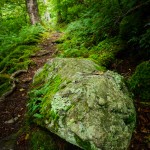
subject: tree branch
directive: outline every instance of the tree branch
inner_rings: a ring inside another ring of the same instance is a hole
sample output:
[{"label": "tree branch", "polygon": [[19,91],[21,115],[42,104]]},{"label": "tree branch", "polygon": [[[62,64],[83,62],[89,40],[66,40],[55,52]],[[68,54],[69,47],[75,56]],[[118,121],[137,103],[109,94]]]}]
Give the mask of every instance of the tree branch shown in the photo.
[{"label": "tree branch", "polygon": [[137,5],[134,7],[130,9],[125,13],[121,16],[120,15],[115,23],[116,24],[120,22],[123,18],[131,13],[136,10],[140,8],[145,5],[147,5],[150,1],[150,0],[147,1],[141,4]]}]

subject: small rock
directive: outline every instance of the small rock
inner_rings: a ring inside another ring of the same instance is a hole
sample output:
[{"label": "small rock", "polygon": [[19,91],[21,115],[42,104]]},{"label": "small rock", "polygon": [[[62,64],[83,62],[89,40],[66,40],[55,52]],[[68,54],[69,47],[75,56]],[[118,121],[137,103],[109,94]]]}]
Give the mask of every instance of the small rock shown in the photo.
[{"label": "small rock", "polygon": [[18,118],[22,116],[18,114]]},{"label": "small rock", "polygon": [[18,117],[16,117],[15,116],[14,121],[17,121],[18,119]]},{"label": "small rock", "polygon": [[3,122],[6,124],[11,124],[18,120],[18,117],[14,117],[16,118],[11,118],[10,120]]},{"label": "small rock", "polygon": [[14,118],[13,118],[9,120],[4,122],[6,124],[10,124],[14,123]]}]

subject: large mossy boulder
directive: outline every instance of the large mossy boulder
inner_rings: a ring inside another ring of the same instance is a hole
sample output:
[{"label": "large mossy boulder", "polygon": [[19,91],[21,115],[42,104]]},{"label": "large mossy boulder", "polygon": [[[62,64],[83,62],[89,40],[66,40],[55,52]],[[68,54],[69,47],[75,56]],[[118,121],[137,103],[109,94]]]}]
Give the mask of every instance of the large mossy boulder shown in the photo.
[{"label": "large mossy boulder", "polygon": [[133,101],[130,97],[127,89],[123,81],[123,77],[118,74],[114,72],[110,71],[103,72],[99,66],[93,62],[89,60],[85,59],[73,58],[55,58],[48,61],[43,68],[39,69],[36,73],[33,81],[32,88],[29,95],[30,99],[28,106],[29,110],[29,114],[34,122],[43,127],[56,134],[67,141],[85,150],[124,150],[128,148],[132,134],[135,124],[135,120],[136,116]]}]

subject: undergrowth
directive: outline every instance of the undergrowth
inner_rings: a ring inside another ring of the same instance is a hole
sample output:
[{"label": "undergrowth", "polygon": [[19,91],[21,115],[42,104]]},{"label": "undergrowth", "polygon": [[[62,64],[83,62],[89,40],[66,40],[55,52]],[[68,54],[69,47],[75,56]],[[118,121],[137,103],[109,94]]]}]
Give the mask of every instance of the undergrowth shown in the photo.
[{"label": "undergrowth", "polygon": [[40,49],[36,47],[36,44],[42,36],[42,31],[43,33],[44,29],[42,26],[38,25],[34,26],[26,26],[22,27],[20,31],[18,33],[12,32],[11,32],[8,34],[0,34],[0,45],[1,43],[0,52],[0,78],[1,82],[0,89],[2,89],[4,90],[1,90],[0,95],[1,95],[10,89],[11,83],[9,78],[6,80],[4,77],[5,74],[9,76],[10,77],[12,73],[13,73],[18,70],[27,70],[29,65],[31,62],[30,58],[32,54],[36,52],[36,51]]},{"label": "undergrowth", "polygon": [[30,149],[35,150],[57,150],[58,147],[57,147],[56,143],[53,138],[51,134],[49,133],[47,132],[49,131],[44,131],[37,129],[35,130],[33,130],[30,135],[29,140],[30,141],[29,144]]},{"label": "undergrowth", "polygon": [[60,44],[59,45],[59,56],[62,57],[80,57],[87,58],[91,59],[100,65],[106,67],[108,67],[115,59],[116,54],[123,49],[123,43],[118,37],[110,38],[106,38],[105,40],[101,41],[97,44],[92,44],[92,46],[87,46],[88,42],[86,40],[85,42],[79,39],[74,34],[73,38],[69,38],[69,35],[66,35],[66,36],[59,40],[62,41],[64,42]]},{"label": "undergrowth", "polygon": [[[30,99],[28,105],[28,115],[35,118],[33,119],[41,125],[42,125],[42,123],[39,119],[43,117],[43,114],[45,114],[45,112],[50,111],[47,114],[49,115],[44,117],[49,120],[49,121],[57,119],[57,114],[49,110],[49,109],[51,106],[51,100],[53,96],[58,90],[60,83],[61,85],[62,79],[58,76],[55,77],[46,83],[40,83],[40,85],[37,79],[37,82],[33,84],[33,88],[29,94]],[[40,77],[42,77],[41,75]]]},{"label": "undergrowth", "polygon": [[67,142],[56,135],[47,130],[40,127],[36,127],[35,129],[34,127],[34,130],[28,132],[30,133],[25,136],[28,137],[29,145],[29,149],[34,150],[81,150],[80,148]]},{"label": "undergrowth", "polygon": [[142,102],[143,101],[148,101],[149,103],[150,97],[150,81],[149,83],[150,79],[150,61],[147,61],[143,62],[137,66],[135,73],[133,74],[129,80],[129,84],[131,89],[135,95],[135,96],[140,98]]}]

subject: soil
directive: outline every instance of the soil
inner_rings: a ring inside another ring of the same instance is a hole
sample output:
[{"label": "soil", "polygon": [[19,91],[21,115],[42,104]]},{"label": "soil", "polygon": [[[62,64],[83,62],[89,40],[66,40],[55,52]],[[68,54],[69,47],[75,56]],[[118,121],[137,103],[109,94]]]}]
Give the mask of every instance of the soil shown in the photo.
[{"label": "soil", "polygon": [[[52,36],[46,39],[40,44],[37,46],[41,47],[41,51],[40,51],[31,58],[33,62],[29,67],[27,73],[23,73],[17,76],[18,82],[17,81],[17,86],[14,92],[10,95],[3,101],[0,101],[0,150],[9,150],[13,149],[18,150],[28,150],[28,142],[26,139],[26,135],[22,133],[18,138],[16,134],[25,124],[25,120],[26,106],[28,98],[28,95],[27,95],[30,84],[34,75],[36,71],[46,63],[48,59],[54,57],[54,54],[57,53],[56,42],[61,33],[56,32],[52,34]],[[131,143],[129,147],[129,150],[146,150],[150,149],[150,109],[149,105],[144,104],[139,101],[141,100],[137,98],[135,101],[135,105],[137,113],[137,125],[131,141]],[[132,64],[130,60],[125,59],[119,62],[121,62],[122,63],[117,63],[112,65],[111,68],[112,69],[117,71],[126,77],[129,77],[135,69],[135,65]],[[64,148],[60,148],[60,150],[64,150]],[[70,147],[71,150],[73,147]],[[17,142],[16,140],[17,137]],[[8,142],[11,141],[13,142]]]}]

